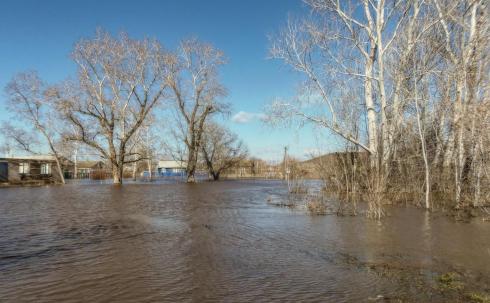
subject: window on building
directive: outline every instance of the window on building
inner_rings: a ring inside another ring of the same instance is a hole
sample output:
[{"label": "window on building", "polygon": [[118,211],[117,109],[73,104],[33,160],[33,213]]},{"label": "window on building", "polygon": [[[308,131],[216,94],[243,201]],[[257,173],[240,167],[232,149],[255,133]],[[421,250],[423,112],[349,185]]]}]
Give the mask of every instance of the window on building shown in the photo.
[{"label": "window on building", "polygon": [[20,163],[19,166],[19,173],[22,174],[28,174],[29,172],[29,163]]},{"label": "window on building", "polygon": [[42,175],[46,175],[51,174],[51,165],[48,163],[42,163],[41,166],[41,173]]}]

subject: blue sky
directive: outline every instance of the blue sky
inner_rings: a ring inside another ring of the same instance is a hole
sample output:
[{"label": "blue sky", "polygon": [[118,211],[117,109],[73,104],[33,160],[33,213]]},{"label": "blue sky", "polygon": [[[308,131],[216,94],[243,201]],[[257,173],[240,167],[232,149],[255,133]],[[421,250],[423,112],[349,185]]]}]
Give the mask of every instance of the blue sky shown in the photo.
[{"label": "blue sky", "polygon": [[80,38],[93,36],[96,28],[101,27],[113,33],[126,30],[133,38],[149,37],[156,38],[167,47],[172,48],[183,38],[194,36],[211,43],[225,52],[229,62],[222,70],[222,80],[229,92],[227,100],[233,104],[233,115],[225,123],[245,141],[252,155],[268,159],[279,159],[284,146],[288,146],[295,156],[304,157],[307,152],[319,148],[318,138],[314,137],[310,128],[300,130],[274,129],[263,125],[258,119],[266,104],[276,97],[287,97],[293,95],[298,78],[279,62],[267,59],[269,43],[267,36],[282,28],[289,15],[297,16],[309,13],[308,8],[299,0],[224,0],[106,1],[16,1],[2,1],[0,12],[0,86],[2,90],[0,97],[0,120],[8,119],[9,114],[5,108],[4,86],[15,73],[27,70],[37,70],[43,79],[49,82],[57,82],[75,73],[75,67],[69,57],[73,44]]}]

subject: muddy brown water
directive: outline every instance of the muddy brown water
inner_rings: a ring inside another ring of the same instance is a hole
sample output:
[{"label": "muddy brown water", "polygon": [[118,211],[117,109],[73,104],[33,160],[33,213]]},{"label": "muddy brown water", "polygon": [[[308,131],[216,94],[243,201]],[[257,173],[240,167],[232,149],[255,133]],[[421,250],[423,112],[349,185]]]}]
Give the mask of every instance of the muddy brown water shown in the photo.
[{"label": "muddy brown water", "polygon": [[267,202],[270,198],[281,199],[285,197],[284,184],[276,181],[227,181],[214,183],[188,184],[129,184],[122,186],[85,184],[32,188],[8,188],[0,190],[0,302],[362,302],[378,300],[429,301],[446,301],[437,284],[438,275],[448,272],[458,273],[463,281],[480,292],[488,291],[490,271],[490,223],[477,220],[467,223],[459,223],[442,216],[428,215],[418,209],[402,208],[389,209],[390,217],[378,222],[359,217],[310,216],[300,207],[295,208],[277,207]]}]

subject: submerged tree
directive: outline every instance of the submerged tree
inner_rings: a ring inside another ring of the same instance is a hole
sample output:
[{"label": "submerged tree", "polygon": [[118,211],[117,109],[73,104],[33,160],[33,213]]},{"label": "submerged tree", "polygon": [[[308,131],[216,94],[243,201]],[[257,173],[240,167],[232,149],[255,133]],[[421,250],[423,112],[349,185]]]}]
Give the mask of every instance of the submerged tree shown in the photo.
[{"label": "submerged tree", "polygon": [[186,166],[187,182],[195,182],[195,174],[198,161],[198,157],[201,147],[205,124],[209,117],[217,113],[225,113],[228,109],[228,104],[219,101],[226,95],[226,90],[220,82],[218,76],[219,69],[225,62],[224,53],[209,44],[200,42],[195,39],[190,39],[182,42],[176,54],[174,54],[167,83],[171,88],[179,115],[177,126],[179,135],[184,143],[186,150]]},{"label": "submerged tree", "polygon": [[50,154],[55,158],[58,173],[62,183],[65,183],[63,172],[61,164],[62,158],[60,145],[61,141],[59,130],[55,128],[59,120],[54,105],[47,95],[48,87],[40,78],[36,72],[28,72],[16,75],[8,84],[5,90],[8,96],[8,109],[15,114],[19,121],[24,123],[31,127],[34,132],[33,134],[29,129],[17,127],[11,124],[4,124],[2,131],[7,138],[14,142],[16,146],[22,150],[32,153],[39,154],[40,152],[39,145],[35,138],[39,135],[47,146]]},{"label": "submerged tree", "polygon": [[220,174],[225,170],[232,167],[237,164],[246,159],[247,155],[247,151],[242,141],[238,139],[238,137],[227,129],[215,123],[208,123],[204,129],[202,149],[202,154],[210,175],[214,180],[218,180],[220,178]]},{"label": "submerged tree", "polygon": [[132,177],[134,181],[136,178],[136,174],[139,164],[145,164],[141,166],[146,167],[145,171],[148,170],[147,180],[152,181],[153,177],[154,165],[155,160],[157,159],[158,153],[161,144],[160,139],[162,138],[156,134],[156,119],[154,114],[150,114],[146,119],[142,126],[137,131],[128,144],[128,150],[134,160],[135,160],[132,164]]},{"label": "submerged tree", "polygon": [[78,77],[76,82],[67,83],[52,90],[51,95],[57,99],[59,108],[68,122],[73,125],[75,130],[66,133],[66,139],[82,142],[99,153],[101,157],[108,160],[112,166],[113,183],[118,184],[122,183],[124,165],[141,160],[136,156],[137,152],[128,148],[132,138],[155,106],[165,98],[168,74],[167,64],[169,57],[158,42],[153,40],[133,40],[123,33],[116,37],[111,37],[108,33],[98,30],[94,39],[83,39],[78,42],[73,50],[72,57],[78,68]]},{"label": "submerged tree", "polygon": [[[296,118],[303,123],[309,122],[329,130],[370,155],[369,169],[364,173],[359,173],[356,188],[366,188],[379,194],[391,191],[407,191],[411,185],[416,192],[425,187],[425,207],[430,208],[430,192],[454,193],[455,207],[464,206],[463,195],[481,198],[481,182],[489,177],[483,173],[485,164],[482,147],[486,146],[483,134],[488,132],[488,114],[489,59],[488,55],[490,36],[488,17],[488,3],[480,0],[464,0],[452,1],[440,0],[424,1],[420,0],[402,1],[394,0],[368,1],[305,0],[312,9],[310,16],[299,21],[290,21],[285,28],[272,42],[271,57],[281,60],[304,77],[298,96],[291,101],[278,101],[271,106],[273,119]],[[342,115],[346,108],[355,109],[356,115]],[[437,169],[437,178],[433,172]]]}]

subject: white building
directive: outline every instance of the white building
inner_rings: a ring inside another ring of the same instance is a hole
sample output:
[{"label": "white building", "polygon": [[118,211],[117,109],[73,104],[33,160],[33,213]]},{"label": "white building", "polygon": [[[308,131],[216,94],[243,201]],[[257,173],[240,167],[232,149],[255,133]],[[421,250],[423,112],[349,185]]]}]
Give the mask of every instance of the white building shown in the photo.
[{"label": "white building", "polygon": [[158,163],[158,173],[162,175],[179,175],[184,173],[186,169],[186,165],[187,166],[185,161],[167,160],[160,160]]}]

